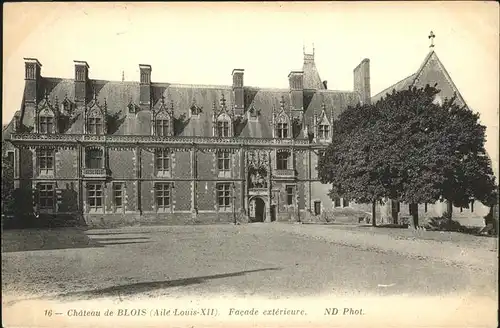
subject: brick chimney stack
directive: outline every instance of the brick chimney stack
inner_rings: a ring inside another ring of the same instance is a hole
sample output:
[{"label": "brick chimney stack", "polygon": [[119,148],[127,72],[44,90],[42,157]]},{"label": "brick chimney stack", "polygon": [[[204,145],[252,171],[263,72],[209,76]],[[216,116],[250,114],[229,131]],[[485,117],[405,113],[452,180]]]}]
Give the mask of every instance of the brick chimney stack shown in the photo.
[{"label": "brick chimney stack", "polygon": [[291,71],[288,77],[289,79],[290,96],[291,110],[294,111],[294,110],[299,111],[303,111],[303,95],[304,89],[303,82],[304,78],[303,75],[303,71]]},{"label": "brick chimney stack", "polygon": [[25,62],[25,92],[24,97],[26,103],[36,103],[37,99],[40,99],[42,94],[41,85],[41,69],[42,65],[37,59],[33,58],[24,58]]},{"label": "brick chimney stack", "polygon": [[233,86],[234,102],[235,106],[234,110],[236,115],[243,115],[244,113],[244,105],[245,107],[244,100],[244,70],[242,69],[234,69],[232,73],[233,79]]},{"label": "brick chimney stack", "polygon": [[89,90],[89,66],[86,61],[82,61],[74,60],[75,74],[75,101],[77,105],[83,105],[87,102]]},{"label": "brick chimney stack", "polygon": [[140,74],[140,98],[139,100],[141,109],[146,110],[151,110],[151,75],[152,69],[151,65],[143,64],[139,64]]},{"label": "brick chimney stack", "polygon": [[370,60],[366,58],[361,61],[361,63],[353,70],[354,78],[354,90],[360,94],[361,98],[363,104],[370,104],[371,102],[370,76]]}]

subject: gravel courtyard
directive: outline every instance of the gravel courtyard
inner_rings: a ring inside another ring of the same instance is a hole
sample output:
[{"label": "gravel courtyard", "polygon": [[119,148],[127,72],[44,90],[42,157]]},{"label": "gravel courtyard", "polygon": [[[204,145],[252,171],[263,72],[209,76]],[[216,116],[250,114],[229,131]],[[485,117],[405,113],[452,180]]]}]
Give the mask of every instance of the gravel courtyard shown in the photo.
[{"label": "gravel courtyard", "polygon": [[49,298],[65,300],[87,300],[107,297],[124,299],[138,297],[179,297],[189,295],[228,294],[242,296],[262,296],[272,298],[325,295],[440,295],[461,293],[496,298],[497,243],[495,238],[468,236],[464,242],[446,238],[437,241],[430,238],[409,237],[407,232],[400,236],[366,230],[348,230],[330,226],[274,224],[139,227],[94,230],[64,229],[54,230],[4,231],[2,241],[2,291],[4,299],[35,298]]}]

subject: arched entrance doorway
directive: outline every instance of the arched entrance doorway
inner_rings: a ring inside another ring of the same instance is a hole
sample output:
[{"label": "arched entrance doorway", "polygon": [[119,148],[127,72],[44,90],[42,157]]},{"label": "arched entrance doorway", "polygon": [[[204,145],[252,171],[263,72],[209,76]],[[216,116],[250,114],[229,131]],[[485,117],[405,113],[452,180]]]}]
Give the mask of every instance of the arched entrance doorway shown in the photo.
[{"label": "arched entrance doorway", "polygon": [[254,201],[255,201],[255,222],[264,222],[265,220],[265,203],[261,198],[257,197]]}]

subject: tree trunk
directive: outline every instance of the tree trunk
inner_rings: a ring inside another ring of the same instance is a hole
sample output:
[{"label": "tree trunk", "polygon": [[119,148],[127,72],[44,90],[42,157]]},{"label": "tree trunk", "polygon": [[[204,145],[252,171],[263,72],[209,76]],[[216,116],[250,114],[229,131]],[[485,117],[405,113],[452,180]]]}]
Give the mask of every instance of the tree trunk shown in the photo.
[{"label": "tree trunk", "polygon": [[398,202],[393,200],[391,200],[391,213],[393,224],[397,225],[398,223]]},{"label": "tree trunk", "polygon": [[445,217],[450,221],[452,220],[453,206],[452,202],[448,200],[446,202],[447,209],[446,210]]},{"label": "tree trunk", "polygon": [[414,203],[410,204],[410,214],[412,215],[413,227],[416,228],[418,227],[418,218],[419,220],[418,213],[418,204]]},{"label": "tree trunk", "polygon": [[372,226],[376,226],[376,201],[373,201],[372,204]]}]

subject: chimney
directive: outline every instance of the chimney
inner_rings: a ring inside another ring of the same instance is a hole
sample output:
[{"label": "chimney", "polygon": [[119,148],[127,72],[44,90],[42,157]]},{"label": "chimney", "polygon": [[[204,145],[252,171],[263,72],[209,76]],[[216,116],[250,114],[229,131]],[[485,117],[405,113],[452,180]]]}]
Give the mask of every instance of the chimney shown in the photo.
[{"label": "chimney", "polygon": [[233,79],[233,84],[234,104],[235,115],[243,115],[244,113],[244,88],[243,90],[244,82],[244,70],[242,69],[234,69],[232,73]]},{"label": "chimney", "polygon": [[329,89],[327,87],[327,81],[325,81],[327,80],[323,81],[323,85],[325,90]]},{"label": "chimney", "polygon": [[365,58],[361,62],[353,71],[354,77],[354,91],[359,93],[361,97],[362,104],[371,104],[370,77],[370,63],[369,59]]},{"label": "chimney", "polygon": [[289,75],[290,98],[291,110],[298,110],[303,111],[303,71],[292,71]]},{"label": "chimney", "polygon": [[38,60],[34,58],[24,58],[25,62],[25,91],[24,95],[26,103],[36,103],[37,99],[40,99],[42,91],[40,87],[41,87],[41,68],[42,66]]},{"label": "chimney", "polygon": [[151,110],[151,76],[152,66],[145,64],[139,64],[140,74],[140,93],[139,104],[142,110]]},{"label": "chimney", "polygon": [[89,66],[86,61],[82,61],[74,60],[75,70],[75,101],[77,105],[82,105],[86,104],[88,92],[91,91],[88,89],[89,75]]}]

